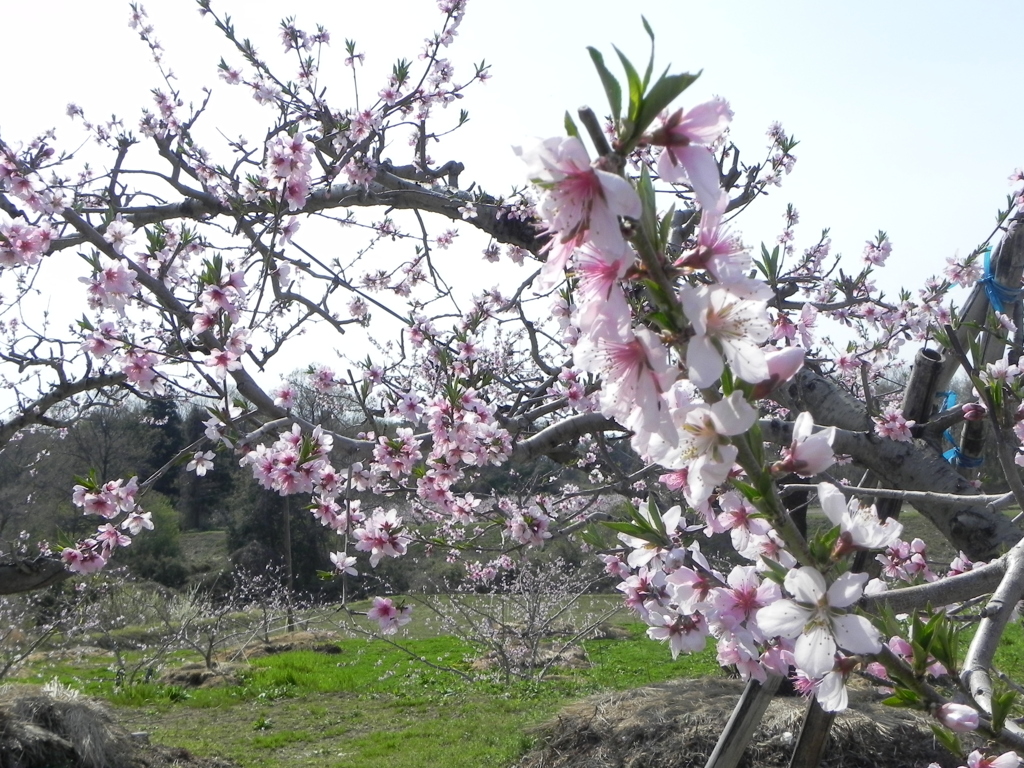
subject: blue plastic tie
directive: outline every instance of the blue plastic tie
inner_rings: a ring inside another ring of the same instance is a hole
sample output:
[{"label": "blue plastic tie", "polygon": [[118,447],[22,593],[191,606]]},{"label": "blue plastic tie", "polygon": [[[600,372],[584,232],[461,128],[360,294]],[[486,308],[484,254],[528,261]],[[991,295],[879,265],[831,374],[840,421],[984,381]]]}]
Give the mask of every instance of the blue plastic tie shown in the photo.
[{"label": "blue plastic tie", "polygon": [[949,410],[957,404],[958,400],[957,395],[955,391],[949,390],[951,391],[941,391],[936,394],[945,395],[943,410]]},{"label": "blue plastic tie", "polygon": [[966,468],[975,468],[981,466],[984,462],[983,457],[969,457],[962,454],[959,448],[955,447],[943,453],[943,456],[947,462],[955,466]]},{"label": "blue plastic tie", "polygon": [[[969,457],[963,454],[957,446],[951,433],[948,429],[944,431],[944,437],[953,447],[943,453],[944,460],[953,465],[964,468],[973,468],[981,466],[984,462],[983,457]],[[937,394],[945,396],[944,405],[943,409],[948,410],[956,405],[958,399],[955,391],[942,391]],[[986,255],[986,272],[988,269],[987,253]]]},{"label": "blue plastic tie", "polygon": [[992,307],[998,313],[1004,314],[1006,305],[1016,303],[1024,296],[1024,289],[1011,289],[999,283],[995,278],[991,269],[991,245],[984,250],[984,275],[980,282],[984,284],[987,296]]}]

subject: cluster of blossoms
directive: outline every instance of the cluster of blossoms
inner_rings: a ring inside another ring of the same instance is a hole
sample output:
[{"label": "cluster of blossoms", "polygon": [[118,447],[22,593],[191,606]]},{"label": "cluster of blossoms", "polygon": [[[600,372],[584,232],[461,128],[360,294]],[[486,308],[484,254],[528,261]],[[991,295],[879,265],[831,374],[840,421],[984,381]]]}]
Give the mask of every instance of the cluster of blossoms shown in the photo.
[{"label": "cluster of blossoms", "polygon": [[688,322],[685,352],[667,348],[657,334],[636,322],[623,284],[639,258],[624,236],[620,220],[640,217],[641,201],[630,182],[592,162],[579,138],[549,139],[532,150],[519,152],[529,166],[529,176],[544,191],[538,208],[551,236],[548,258],[541,275],[541,285],[553,285],[570,265],[577,280],[571,319],[575,332],[574,366],[580,371],[602,377],[597,409],[633,432],[632,445],[643,458],[671,469],[686,470],[686,498],[696,509],[705,505],[713,489],[726,479],[737,453],[729,438],[746,432],[756,420],[756,411],[738,391],[715,403],[706,403],[698,390],[715,385],[727,366],[736,376],[753,385],[789,377],[803,362],[799,354],[779,358],[762,347],[773,331],[766,303],[772,295],[766,284],[748,278],[751,260],[737,240],[721,228],[721,212],[727,203],[710,146],[721,137],[731,115],[724,101],[716,100],[688,111],[672,113],[652,135],[652,143],[664,147],[658,169],[665,181],[688,181],[704,210],[695,246],[675,262],[685,274],[701,274],[708,280],[694,285],[684,279],[676,288],[676,299]]},{"label": "cluster of blossoms", "polygon": [[308,198],[310,186],[311,154],[312,146],[300,131],[292,136],[277,136],[268,144],[265,165],[272,185],[276,185],[276,191],[280,199],[287,203],[289,211],[300,210]]},{"label": "cluster of blossoms", "polygon": [[551,519],[540,507],[533,505],[526,510],[516,510],[507,523],[507,530],[511,539],[517,543],[529,546],[542,546],[547,539],[551,538],[552,534],[549,530]]},{"label": "cluster of blossoms", "polygon": [[[968,755],[966,765],[959,768],[1019,768],[1024,762],[1015,752],[1011,751],[1003,753],[997,756],[987,756],[979,750],[974,750]],[[936,763],[931,763],[927,768],[942,768]]]},{"label": "cluster of blossoms", "polygon": [[[6,146],[0,147],[0,190],[19,200],[29,211],[46,216],[61,213],[65,207],[66,191],[56,184],[45,184],[32,169],[54,156],[54,150],[42,139],[36,139],[17,153]],[[39,225],[17,226],[13,224],[3,224],[9,231],[3,231],[4,237],[9,239],[13,233],[18,233],[21,243],[9,242],[0,246],[0,252],[4,259],[18,257],[14,263],[35,264],[46,249],[38,250],[42,244],[47,246],[52,235],[48,221],[44,218]]]},{"label": "cluster of blossoms", "polygon": [[[74,505],[83,509],[83,514],[98,515],[108,521],[99,526],[94,536],[81,540],[73,547],[67,547],[62,550],[61,556],[67,568],[73,572],[85,574],[92,573],[102,569],[118,547],[130,546],[132,537],[144,529],[154,529],[150,513],[142,510],[137,504],[138,480],[134,476],[126,483],[122,478],[101,485],[90,478],[74,487],[72,498]],[[110,523],[122,514],[126,515],[118,527]],[[119,532],[127,531],[129,535]]]},{"label": "cluster of blossoms", "polygon": [[[701,650],[710,636],[716,639],[719,661],[724,665],[735,665],[743,677],[764,681],[769,671],[786,676],[793,665],[808,692],[814,692],[825,709],[836,711],[846,707],[844,653],[878,653],[882,646],[879,634],[867,619],[849,611],[864,593],[868,574],[843,573],[829,586],[821,572],[810,566],[799,567],[772,528],[742,496],[732,490],[715,499],[720,512],[706,523],[711,532],[729,531],[736,551],[752,564],[735,566],[726,576],[711,566],[690,534],[704,525],[687,525],[678,506],[659,516],[651,506],[642,516],[654,527],[663,526],[667,539],[661,543],[623,533],[618,536],[630,552],[625,563],[613,556],[606,557],[607,571],[624,579],[618,588],[625,593],[627,605],[650,625],[649,636],[668,641],[674,657],[680,652]],[[873,509],[862,508],[855,500],[848,505],[839,489],[826,483],[816,487],[824,513],[840,531],[832,556],[838,559],[853,551],[880,549],[897,543],[902,527],[896,521],[879,521]],[[781,569],[789,569],[781,585],[765,576]],[[868,585],[873,593],[885,589],[877,580]],[[791,597],[783,599],[782,587]]]},{"label": "cluster of blossoms", "polygon": [[915,421],[906,419],[898,407],[889,407],[883,413],[875,422],[875,433],[882,437],[907,443],[913,439],[912,429],[915,425]]},{"label": "cluster of blossoms", "polygon": [[381,631],[385,634],[394,634],[403,626],[411,620],[411,606],[403,605],[396,605],[392,599],[377,596],[373,600],[373,605],[367,613],[368,618],[378,622]]},{"label": "cluster of blossoms", "polygon": [[[136,280],[138,274],[120,261],[115,262],[105,259],[92,278],[80,278],[80,281],[87,285],[87,302],[91,309],[111,308],[121,315],[125,315],[125,308],[129,300],[138,292],[139,286]],[[109,226],[114,227],[116,221]]]},{"label": "cluster of blossoms", "polygon": [[[390,410],[413,425],[425,423],[429,434],[417,435],[411,427],[398,427],[393,435],[365,436],[373,441],[372,460],[365,466],[359,461],[342,473],[335,469],[328,459],[334,439],[318,427],[308,438],[296,424],[272,445],[256,445],[242,458],[260,484],[281,494],[312,494],[311,513],[322,524],[353,542],[355,550],[368,553],[371,567],[376,567],[383,558],[404,556],[411,541],[396,510],[378,509],[367,515],[360,511],[358,500],[344,498],[348,484],[353,491],[391,492],[406,485],[415,490],[420,502],[438,510],[439,520],[471,524],[480,501],[471,494],[457,495],[451,488],[465,476],[465,468],[502,464],[511,452],[511,436],[495,420],[494,409],[474,389],[463,389],[457,394],[427,399],[413,390],[391,395]],[[311,370],[311,379],[317,391],[331,392],[338,384],[330,369],[319,367]],[[408,612],[390,613],[383,604],[379,611],[382,630],[394,630],[408,619]],[[538,522],[542,514],[528,523],[530,544],[540,545],[550,535]],[[339,572],[355,574],[354,560],[343,550],[331,556]],[[288,408],[294,403],[295,389],[286,385],[276,392],[278,404]],[[372,387],[382,382],[384,372],[369,366],[366,381]],[[470,356],[469,347],[464,344],[461,352]],[[224,429],[221,422],[212,428]]]},{"label": "cluster of blossoms", "polygon": [[[900,542],[901,525],[847,500],[833,485],[818,485],[819,502],[834,527],[834,545],[827,561],[818,562],[803,549],[801,561],[787,549],[792,545],[765,519],[772,517],[737,493],[718,490],[732,475],[767,471],[741,458],[739,443],[759,418],[754,402],[794,374],[803,363],[803,346],[811,345],[819,310],[805,303],[796,322],[767,309],[775,294],[765,283],[751,278],[752,262],[739,240],[721,225],[728,201],[712,149],[723,135],[731,115],[726,102],[719,99],[665,116],[643,142],[661,149],[656,170],[662,181],[689,185],[700,216],[694,237],[668,263],[665,253],[649,249],[652,237],[631,239],[650,216],[633,184],[618,174],[607,156],[592,162],[579,138],[549,139],[521,154],[542,194],[537,209],[550,239],[539,283],[546,290],[570,274],[573,302],[567,315],[574,370],[601,381],[592,406],[630,431],[631,446],[643,459],[672,471],[662,479],[698,513],[698,522],[686,523],[680,509],[640,514],[634,533],[619,533],[629,557],[605,556],[607,571],[620,577],[627,602],[650,626],[650,637],[668,641],[673,653],[703,649],[708,636],[716,639],[720,663],[736,665],[743,676],[763,680],[770,671],[786,676],[794,666],[799,686],[832,712],[846,708],[846,680],[862,654],[878,654],[884,646],[878,630],[855,610],[862,595],[884,591],[885,583],[834,565],[856,552],[877,551],[890,578],[915,568],[915,543]],[[833,430],[816,431],[809,413],[797,415],[792,440],[769,471],[814,476],[833,464]],[[865,274],[847,293],[860,319],[923,336],[936,315],[940,285],[931,286],[926,312],[905,300],[895,308],[863,301],[870,291]],[[728,531],[739,555],[751,563],[722,574],[710,565],[691,534],[702,529],[709,534]],[[883,438],[910,441],[914,424],[893,407],[878,420],[876,430]],[[545,527],[532,508],[509,521],[513,537],[525,542]],[[867,264],[881,267],[892,251],[887,235],[881,233],[864,249]],[[655,281],[670,296],[653,306],[650,299],[640,300],[631,283],[640,279]],[[819,265],[829,252],[826,238],[804,258]],[[798,217],[791,209],[786,224],[790,232]],[[571,392],[571,385],[552,389],[551,395]],[[826,291],[817,299],[827,303],[834,295]],[[851,371],[862,364],[851,357]]]},{"label": "cluster of blossoms", "polygon": [[301,428],[297,423],[291,430],[280,434],[278,440],[270,446],[259,444],[242,457],[241,464],[251,466],[254,478],[266,489],[276,491],[282,495],[313,493],[335,495],[339,484],[339,478],[328,457],[333,444],[333,437],[318,427],[310,436],[303,436]]},{"label": "cluster of blossoms", "polygon": [[[626,564],[609,560],[608,570],[631,573],[621,584],[627,601],[651,626],[651,637],[668,640],[673,653],[702,649],[708,636],[716,636],[722,663],[735,664],[744,675],[764,679],[769,669],[785,675],[794,664],[830,710],[845,707],[844,675],[833,675],[838,648],[855,653],[880,651],[881,644],[869,621],[846,611],[860,597],[867,575],[844,574],[829,587],[821,573],[810,567],[792,570],[783,585],[793,598],[784,600],[778,583],[762,579],[758,569],[768,558],[787,568],[797,564],[777,535],[736,493],[723,497],[720,516],[712,511],[711,497],[732,471],[739,451],[731,439],[750,430],[758,413],[739,389],[706,402],[701,391],[714,387],[727,369],[756,388],[789,378],[803,362],[800,351],[768,354],[764,348],[773,331],[766,304],[773,294],[765,284],[748,278],[751,261],[737,240],[721,230],[720,215],[727,203],[710,146],[722,135],[730,115],[727,105],[719,99],[686,112],[675,112],[653,133],[652,142],[664,147],[658,169],[665,181],[688,181],[704,211],[696,246],[676,261],[684,275],[702,274],[702,283],[679,282],[676,297],[688,324],[685,350],[667,347],[659,336],[637,321],[623,284],[639,258],[623,235],[620,219],[641,217],[641,199],[628,181],[591,163],[579,139],[550,139],[524,155],[532,179],[545,191],[539,208],[552,242],[541,279],[553,285],[571,265],[578,282],[572,321],[578,330],[573,362],[579,370],[602,377],[597,409],[632,431],[632,446],[646,459],[675,471],[673,480],[712,531],[732,530],[734,543],[756,565],[736,566],[727,577],[711,568],[696,544],[681,545],[679,508],[667,513],[660,523],[673,545],[665,548],[646,539],[619,534],[632,551]],[[814,475],[832,463],[831,434],[815,436],[808,416],[803,416],[781,463],[786,469]],[[878,535],[868,521],[844,511],[842,540],[852,547],[877,546]],[[512,523],[520,538],[534,535],[524,518]]]},{"label": "cluster of blossoms", "polygon": [[482,400],[475,390],[465,390],[457,399],[435,398],[425,409],[425,416],[432,439],[431,448],[425,460],[426,471],[417,482],[417,494],[421,500],[438,506],[445,512],[465,522],[470,522],[476,504],[471,496],[457,497],[451,487],[465,476],[462,467],[498,466],[505,462],[512,449],[511,435],[495,420],[493,407]]},{"label": "cluster of blossoms", "polygon": [[[881,564],[884,576],[890,580],[915,583],[935,581],[938,577],[930,568],[927,557],[927,545],[922,539],[916,538],[909,542],[900,540],[887,545],[883,553],[876,556],[877,561]],[[965,564],[958,569],[955,562],[950,574],[970,570],[970,561],[964,558]]]},{"label": "cluster of blossoms", "polygon": [[0,266],[7,267],[30,266],[38,263],[40,259],[49,249],[53,236],[52,228],[47,223],[37,226],[17,221],[8,221],[0,217]]}]

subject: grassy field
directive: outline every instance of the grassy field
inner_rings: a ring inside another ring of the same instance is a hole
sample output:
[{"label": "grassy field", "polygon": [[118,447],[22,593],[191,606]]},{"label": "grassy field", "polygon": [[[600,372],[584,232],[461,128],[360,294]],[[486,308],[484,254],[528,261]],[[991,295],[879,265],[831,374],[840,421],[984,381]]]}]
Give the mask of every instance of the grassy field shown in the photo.
[{"label": "grassy field", "polygon": [[220,530],[185,532],[180,534],[180,542],[186,561],[192,570],[199,572],[217,571],[231,568],[231,564],[228,557],[227,544],[227,532]]},{"label": "grassy field", "polygon": [[[119,722],[132,731],[148,731],[153,742],[184,748],[201,755],[231,758],[246,768],[376,766],[383,762],[414,768],[441,765],[447,768],[510,767],[532,744],[531,730],[573,700],[601,690],[633,688],[680,677],[721,676],[712,644],[702,653],[672,661],[666,647],[645,638],[644,627],[621,615],[619,623],[629,631],[625,638],[583,641],[589,667],[557,669],[543,682],[522,681],[504,685],[493,680],[464,678],[477,654],[468,644],[449,636],[432,636],[429,621],[409,625],[415,629],[395,645],[378,639],[342,638],[332,643],[339,652],[299,650],[257,658],[239,668],[230,684],[196,690],[152,682],[120,687],[115,681],[113,657],[93,648],[70,657],[39,656],[25,670],[20,682],[44,683],[52,678],[114,704]],[[1018,622],[1011,625],[995,662],[1017,680],[1024,676],[1024,635]],[[616,596],[592,596],[588,601],[600,607]],[[167,665],[195,660],[195,656],[181,653]],[[962,652],[971,632],[967,627]]]},{"label": "grassy field", "polygon": [[[215,687],[194,689],[156,683],[117,685],[115,657],[97,648],[82,648],[73,655],[40,654],[22,671],[20,682],[43,683],[55,678],[86,693],[106,699],[115,706],[119,720],[132,731],[149,731],[153,742],[186,748],[198,754],[231,758],[246,768],[377,766],[383,761],[412,768],[441,765],[447,768],[510,767],[532,744],[531,730],[573,700],[601,690],[633,688],[674,678],[721,675],[712,644],[702,653],[672,661],[667,648],[646,638],[644,629],[622,610],[608,621],[628,630],[627,637],[582,641],[588,666],[556,669],[544,680],[503,684],[471,667],[481,652],[449,634],[450,630],[423,604],[415,606],[415,618],[395,643],[359,636],[374,629],[366,619],[349,618],[347,629],[331,639],[338,653],[308,650],[277,653],[238,667],[229,683]],[[939,567],[956,554],[939,540],[929,522],[910,508],[901,515],[906,540],[921,537],[933,545],[929,558]],[[1019,621],[1011,624],[995,662],[1014,679],[1024,679],[1024,637]],[[620,595],[586,595],[574,611],[572,621],[583,622],[606,613],[621,602]],[[189,547],[216,568],[223,548],[223,533],[194,534]],[[340,616],[302,615],[304,629],[338,631]],[[165,662],[167,667],[196,661],[196,655],[180,651]],[[145,631],[126,627],[124,637],[143,639]],[[962,653],[966,648],[973,627],[964,625]]]},{"label": "grassy field", "polygon": [[346,639],[338,641],[339,654],[299,650],[256,659],[240,673],[236,684],[212,688],[191,689],[155,684],[118,687],[110,670],[112,658],[97,654],[63,662],[35,663],[24,681],[41,682],[54,678],[114,703],[121,722],[131,730],[149,731],[154,742],[183,747],[200,754],[228,757],[249,768],[280,766],[379,766],[382,759],[404,767],[443,765],[452,768],[511,765],[531,744],[530,729],[573,699],[601,689],[634,687],[677,677],[721,674],[712,650],[672,662],[666,648],[647,640],[640,625],[634,625],[629,639],[587,641],[584,645],[592,667],[560,670],[543,682],[520,682],[504,685],[484,680],[467,680],[454,673],[440,671],[410,657],[409,652],[438,665],[468,671],[474,654],[470,647],[451,637],[403,638],[404,651],[378,640]]}]

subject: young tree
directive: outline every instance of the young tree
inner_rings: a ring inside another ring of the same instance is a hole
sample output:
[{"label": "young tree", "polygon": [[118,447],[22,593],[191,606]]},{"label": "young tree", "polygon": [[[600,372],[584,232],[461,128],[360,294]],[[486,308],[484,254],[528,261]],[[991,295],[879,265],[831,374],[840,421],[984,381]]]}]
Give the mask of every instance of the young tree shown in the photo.
[{"label": "young tree", "polygon": [[[126,390],[150,398],[183,391],[207,404],[206,444],[194,447],[187,467],[198,474],[238,456],[264,488],[306,500],[316,520],[339,533],[338,571],[354,570],[354,552],[368,552],[371,566],[403,554],[419,535],[454,558],[498,529],[511,548],[536,547],[603,517],[587,500],[610,492],[652,499],[642,510],[612,524],[625,547],[605,556],[609,570],[623,577],[627,600],[674,652],[703,647],[713,630],[721,659],[754,680],[797,670],[798,681],[829,711],[845,707],[845,679],[862,664],[889,678],[901,702],[929,710],[947,727],[977,726],[1005,745],[1024,745],[991,681],[992,656],[1011,612],[1022,595],[1020,528],[1001,512],[1009,499],[984,495],[969,481],[987,428],[1015,502],[1024,502],[1017,466],[1022,236],[1017,220],[1024,197],[1012,197],[987,241],[918,291],[887,300],[871,283],[893,248],[884,232],[868,243],[855,268],[831,255],[827,233],[800,254],[794,246],[797,212],[791,208],[779,245],[752,257],[729,227],[793,166],[795,139],[774,125],[766,160],[749,164],[728,138],[731,111],[725,99],[677,105],[697,76],[637,68],[620,54],[626,80],[620,82],[596,49],[590,55],[609,99],[607,120],[588,108],[565,118],[566,135],[518,149],[534,187],[496,196],[462,182],[462,167],[440,140],[467,120],[451,107],[489,74],[483,62],[463,76],[447,57],[465,12],[464,0],[441,0],[439,27],[414,61],[398,60],[387,81],[368,88],[358,77],[363,54],[348,40],[341,57],[364,99],[340,103],[322,65],[333,53],[330,32],[282,21],[280,41],[298,75],[285,77],[207,0],[198,9],[229,43],[219,69],[224,88],[265,107],[266,127],[259,140],[217,138],[203,123],[213,92],[196,104],[178,91],[141,6],[133,6],[131,24],[151,50],[163,80],[135,129],[69,109],[107,158],[84,167],[49,134],[21,144],[0,141],[0,249],[6,306],[33,312],[33,286],[65,277],[77,262],[88,309],[67,333],[42,323],[15,325],[3,343],[18,414],[0,426],[0,445],[32,426],[55,427]],[[147,481],[94,477],[75,486],[74,503],[113,522],[61,553],[69,571],[94,571],[150,522],[140,506]],[[295,385],[263,373],[275,360],[298,354],[316,393],[350,393],[367,420],[364,432],[351,438],[301,417]],[[816,486],[832,530],[810,535],[787,509],[778,480],[795,475],[827,479],[836,451],[864,470],[858,487]],[[544,455],[588,474],[586,485],[553,482],[532,499],[468,487],[488,465],[517,472]],[[899,541],[901,500],[917,507],[962,553],[943,579],[935,577],[921,543]],[[476,237],[504,277],[501,289],[463,285],[449,255]],[[962,666],[950,623],[930,606],[968,603],[990,594]],[[722,574],[700,552],[698,531],[729,532],[742,564]],[[2,569],[3,592],[61,578],[53,558]],[[913,375],[903,393],[875,386],[906,341],[920,346]],[[374,347],[345,363],[324,352],[333,339],[372,323]],[[935,398],[960,367],[972,378],[978,401],[934,411]],[[408,620],[407,608],[380,596],[370,613],[389,632]],[[412,512],[360,508],[360,492],[404,496]],[[924,675],[930,658],[962,673],[955,690],[936,687]],[[944,429],[968,419],[952,462],[938,450]],[[830,317],[847,327],[839,348],[820,331]],[[955,285],[974,289],[956,314],[949,303]],[[878,512],[843,496],[877,499]]]}]

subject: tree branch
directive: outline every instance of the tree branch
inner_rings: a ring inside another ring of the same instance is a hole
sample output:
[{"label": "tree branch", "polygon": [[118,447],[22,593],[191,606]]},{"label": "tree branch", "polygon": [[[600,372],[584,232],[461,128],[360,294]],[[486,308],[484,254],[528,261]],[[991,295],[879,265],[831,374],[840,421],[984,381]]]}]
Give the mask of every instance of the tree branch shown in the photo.
[{"label": "tree branch", "polygon": [[[884,486],[898,490],[934,492],[932,496],[909,499],[913,506],[935,525],[948,540],[974,560],[992,560],[1021,539],[1024,533],[1002,514],[989,507],[989,502],[964,478],[933,449],[921,441],[903,442],[882,438],[871,432],[857,432],[837,428],[833,445],[835,452],[850,454],[857,462],[873,472]],[[792,423],[775,420],[761,421],[761,428],[765,441],[786,445],[792,441]],[[815,379],[815,390],[824,389],[825,379]],[[832,401],[832,397],[823,397],[822,402]]]},{"label": "tree branch", "polygon": [[64,563],[59,559],[41,556],[34,559],[26,559],[18,560],[12,563],[0,563],[0,595],[7,595],[27,592],[40,589],[60,583],[71,577],[71,573],[65,569]]}]

